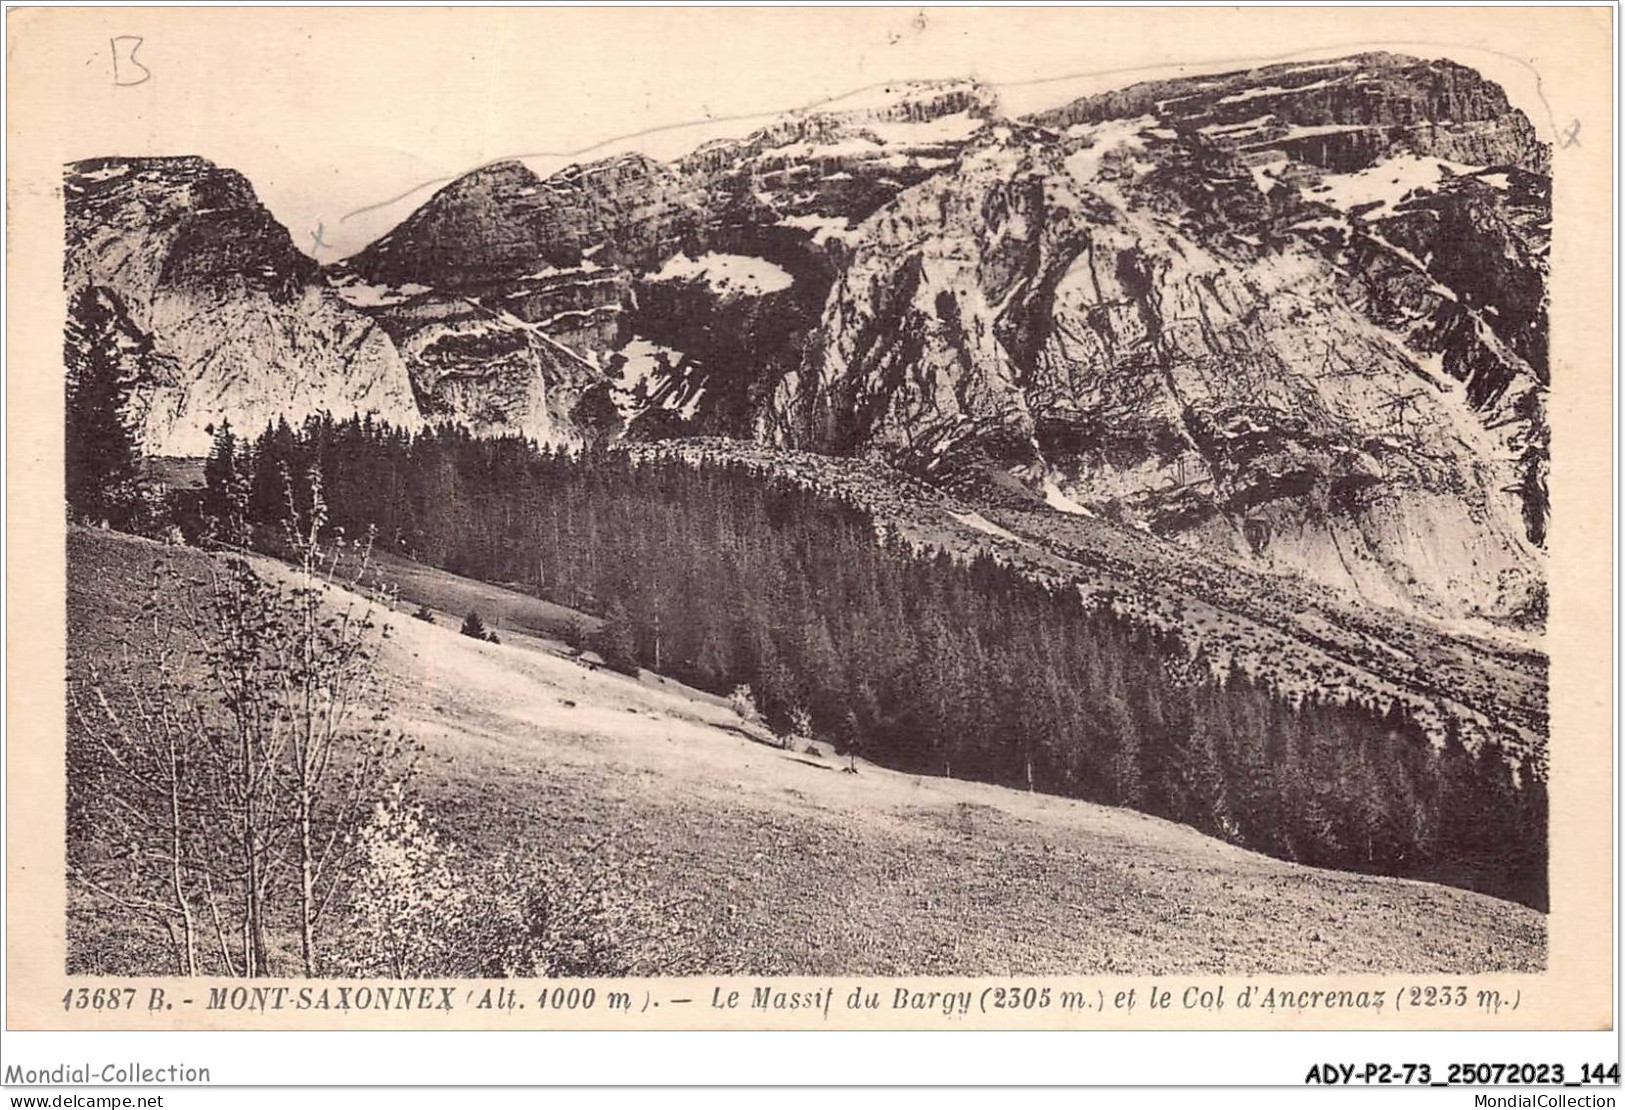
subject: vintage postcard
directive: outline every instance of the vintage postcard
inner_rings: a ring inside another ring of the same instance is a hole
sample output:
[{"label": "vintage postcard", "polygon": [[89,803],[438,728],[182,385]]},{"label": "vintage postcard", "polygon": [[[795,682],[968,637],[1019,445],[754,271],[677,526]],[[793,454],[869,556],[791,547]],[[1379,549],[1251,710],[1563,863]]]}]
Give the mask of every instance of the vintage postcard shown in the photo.
[{"label": "vintage postcard", "polygon": [[1611,492],[1611,10],[1460,8],[12,9],[8,12],[6,1022],[11,1029],[1602,1029],[1612,1027]]}]

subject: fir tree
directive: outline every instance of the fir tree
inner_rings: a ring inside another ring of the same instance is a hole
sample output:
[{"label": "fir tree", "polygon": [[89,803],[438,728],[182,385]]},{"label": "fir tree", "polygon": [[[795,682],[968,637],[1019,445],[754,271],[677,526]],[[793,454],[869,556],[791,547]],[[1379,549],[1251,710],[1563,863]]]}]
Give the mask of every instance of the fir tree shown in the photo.
[{"label": "fir tree", "polygon": [[[65,458],[66,500],[73,515],[82,521],[125,527],[139,510],[138,453],[127,410],[132,382],[126,377],[121,358],[121,342],[129,337],[118,305],[108,292],[89,286],[78,293],[70,307],[64,347],[66,374],[65,423]],[[146,348],[137,347],[137,359]]]},{"label": "fir tree", "polygon": [[639,667],[636,645],[636,636],[632,621],[624,604],[617,599],[610,606],[603,623],[595,638],[595,646],[604,663],[612,669],[628,675],[637,675]]},{"label": "fir tree", "polygon": [[[211,427],[213,442],[204,467],[205,485],[204,510],[211,523],[212,537],[216,542],[233,547],[247,546],[251,535],[248,521],[249,483],[240,466],[237,439],[228,420],[223,419],[218,428]],[[279,468],[284,491],[292,488],[291,475],[284,465]],[[280,521],[285,524],[293,519],[285,495],[284,502],[285,510]]]},{"label": "fir tree", "polygon": [[583,616],[577,614],[572,616],[565,628],[564,639],[566,644],[574,654],[579,656],[589,644],[592,638],[588,623]]}]

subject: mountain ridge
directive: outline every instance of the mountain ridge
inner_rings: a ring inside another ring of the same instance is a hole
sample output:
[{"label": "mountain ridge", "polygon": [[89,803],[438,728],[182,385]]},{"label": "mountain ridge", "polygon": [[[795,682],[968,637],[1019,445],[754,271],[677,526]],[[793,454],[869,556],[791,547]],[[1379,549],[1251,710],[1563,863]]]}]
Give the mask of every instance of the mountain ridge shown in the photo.
[{"label": "mountain ridge", "polygon": [[351,310],[330,289],[317,263],[299,250],[287,231],[263,208],[246,177],[196,157],[90,159],[65,166],[66,239],[64,281],[71,304],[82,298],[101,301],[120,322],[125,348],[140,351],[141,365],[130,370],[143,445],[153,454],[202,455],[208,448],[210,427],[226,416],[249,428],[284,415],[296,420],[319,411],[370,413],[408,426],[418,423],[416,405],[395,347],[369,317]]},{"label": "mountain ridge", "polygon": [[1255,569],[1303,575],[1375,604],[1454,617],[1540,619],[1546,504],[1545,248],[1550,226],[1549,152],[1498,87],[1458,64],[1372,54],[1130,85],[1011,121],[988,90],[969,81],[904,85],[845,111],[811,110],[668,161],[626,154],[541,175],[517,160],[485,166],[446,185],[387,235],[319,275],[344,308],[371,322],[404,368],[417,417],[566,443],[602,434],[609,402],[633,438],[718,433],[837,453],[875,453],[953,489],[995,489],[1009,475],[1060,512],[1089,513]]}]

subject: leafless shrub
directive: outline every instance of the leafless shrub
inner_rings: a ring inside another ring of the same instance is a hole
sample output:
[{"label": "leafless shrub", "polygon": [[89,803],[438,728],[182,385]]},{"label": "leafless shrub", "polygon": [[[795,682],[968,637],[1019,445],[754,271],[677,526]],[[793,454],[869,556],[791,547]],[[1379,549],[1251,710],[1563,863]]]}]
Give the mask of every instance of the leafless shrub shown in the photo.
[{"label": "leafless shrub", "polygon": [[345,942],[339,949],[341,969],[354,976],[387,975],[398,978],[447,977],[589,977],[672,972],[689,962],[694,927],[679,903],[652,901],[635,876],[649,861],[640,854],[625,854],[611,837],[600,839],[571,852],[531,860],[508,852],[485,860],[446,839],[415,803],[399,790],[375,807],[372,819],[358,834],[360,867],[350,891]]},{"label": "leafless shrub", "polygon": [[[168,559],[155,563],[144,603],[113,668],[93,668],[69,689],[72,717],[101,757],[100,789],[80,795],[92,850],[70,872],[84,889],[150,921],[168,936],[178,972],[248,975],[274,974],[272,933],[292,929],[304,975],[321,971],[323,926],[337,895],[353,875],[357,827],[399,766],[404,742],[385,728],[387,704],[376,670],[376,648],[388,629],[378,625],[376,599],[356,592],[367,563],[339,590],[333,576],[345,543],[321,540],[325,516],[319,472],[312,470],[309,513],[298,513],[288,481],[288,534],[296,564],[290,581],[262,574],[239,553],[214,561],[203,581],[186,581]],[[166,602],[166,595],[198,599],[190,612]],[[212,942],[207,960],[200,953],[204,935]]]},{"label": "leafless shrub", "polygon": [[747,684],[740,684],[731,691],[729,698],[729,705],[744,722],[751,723],[759,720],[759,713],[757,708],[755,691]]}]

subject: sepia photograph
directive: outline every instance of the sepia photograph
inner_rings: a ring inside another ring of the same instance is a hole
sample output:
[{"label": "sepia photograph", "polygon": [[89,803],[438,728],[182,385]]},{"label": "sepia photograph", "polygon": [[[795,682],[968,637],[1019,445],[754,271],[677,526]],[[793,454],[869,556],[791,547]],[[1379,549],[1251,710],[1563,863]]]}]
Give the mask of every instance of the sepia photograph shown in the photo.
[{"label": "sepia photograph", "polygon": [[[1538,970],[1544,963],[1546,891],[1545,420],[1550,149],[1495,83],[1450,60],[1366,54],[1129,85],[1019,117],[971,79],[881,86],[660,162],[636,152],[540,172],[517,159],[478,168],[436,190],[379,237],[327,262],[307,255],[239,170],[195,156],[89,158],[64,167],[69,638],[69,968],[74,971],[438,975]],[[1337,936],[1303,927],[1337,912]]]},{"label": "sepia photograph", "polygon": [[[1565,1025],[1557,998],[1532,994],[1555,968],[1560,899],[1610,895],[1610,844],[1554,834],[1554,813],[1608,805],[1607,670],[1585,725],[1553,726],[1559,650],[1607,664],[1607,580],[1583,634],[1561,562],[1584,534],[1607,550],[1609,355],[1577,365],[1560,292],[1591,280],[1561,254],[1565,160],[1607,150],[1609,120],[1582,121],[1530,60],[1413,22],[1296,10],[1250,52],[1242,44],[1269,12],[1118,13],[1147,28],[1195,18],[1176,49],[1086,43],[1109,13],[973,9],[321,11],[135,11],[26,24],[98,89],[40,151],[35,208],[61,238],[28,321],[61,365],[10,363],[62,407],[9,412],[51,448],[30,492],[55,530],[56,688],[37,688],[44,740],[9,771],[8,802],[55,777],[38,839],[50,900],[28,910],[43,989],[28,1007],[61,1023],[80,1010],[194,1008],[154,1022],[224,1022],[343,989],[353,1027],[447,1004],[465,981],[525,983],[519,1029],[675,1004],[724,1024],[862,1022],[865,1006],[930,1023],[1111,1021],[1113,976],[1223,984],[1182,1007],[1212,1013],[1284,976],[1280,1021],[1395,1018],[1411,989],[1416,1022],[1509,1020],[1520,1003]],[[1607,88],[1608,13],[1552,20],[1540,42],[1598,41]],[[512,32],[564,44],[531,83]],[[1552,464],[1587,450],[1600,485]],[[466,25],[462,55],[422,44]],[[1560,438],[1587,407],[1591,440]]]}]

